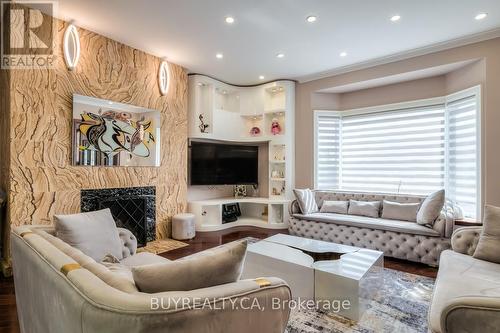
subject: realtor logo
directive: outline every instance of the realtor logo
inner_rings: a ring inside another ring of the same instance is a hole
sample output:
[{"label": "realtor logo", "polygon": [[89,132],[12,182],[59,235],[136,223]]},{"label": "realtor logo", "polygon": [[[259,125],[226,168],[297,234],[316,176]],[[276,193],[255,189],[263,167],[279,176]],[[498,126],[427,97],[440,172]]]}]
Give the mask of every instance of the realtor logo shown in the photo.
[{"label": "realtor logo", "polygon": [[43,69],[52,68],[55,63],[55,59],[54,50],[56,30],[54,15],[57,3],[53,1],[0,1],[0,8],[2,17],[1,30],[1,60],[0,67],[3,69],[31,69],[35,68]]}]

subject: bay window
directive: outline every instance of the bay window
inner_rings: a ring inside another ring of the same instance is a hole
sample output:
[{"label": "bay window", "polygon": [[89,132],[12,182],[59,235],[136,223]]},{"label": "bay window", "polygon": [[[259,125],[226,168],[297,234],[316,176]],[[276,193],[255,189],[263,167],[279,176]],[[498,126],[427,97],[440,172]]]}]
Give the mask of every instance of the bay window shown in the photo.
[{"label": "bay window", "polygon": [[338,112],[326,111],[315,111],[315,188],[375,192],[418,194],[425,195],[439,189],[445,188],[448,201],[462,209],[466,217],[478,217],[480,194],[479,106],[479,88],[475,87],[462,92],[441,98],[385,106]]}]

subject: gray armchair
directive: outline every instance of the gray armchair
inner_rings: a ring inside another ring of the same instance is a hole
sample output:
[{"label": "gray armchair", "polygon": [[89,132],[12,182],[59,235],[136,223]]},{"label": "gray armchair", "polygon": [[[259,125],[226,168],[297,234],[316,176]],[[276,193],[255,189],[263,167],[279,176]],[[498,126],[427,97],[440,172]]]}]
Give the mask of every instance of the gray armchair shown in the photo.
[{"label": "gray armchair", "polygon": [[431,331],[440,333],[451,332],[498,332],[500,325],[500,264],[484,261],[472,257],[477,245],[481,231],[481,227],[464,227],[455,231],[451,238],[452,250],[444,251],[441,255],[440,266],[429,311],[429,327]]}]

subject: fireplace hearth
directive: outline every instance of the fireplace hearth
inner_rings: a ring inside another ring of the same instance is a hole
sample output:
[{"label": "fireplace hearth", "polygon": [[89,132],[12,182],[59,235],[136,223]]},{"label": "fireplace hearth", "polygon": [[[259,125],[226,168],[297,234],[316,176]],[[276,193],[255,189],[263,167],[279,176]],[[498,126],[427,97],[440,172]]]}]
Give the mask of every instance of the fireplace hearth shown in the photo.
[{"label": "fireplace hearth", "polygon": [[93,189],[81,191],[81,211],[86,212],[109,208],[115,220],[117,226],[130,230],[136,237],[138,242],[138,246],[145,246],[147,242],[155,240],[156,231],[155,226],[156,206],[155,201],[156,191],[155,187],[133,187],[131,188]]}]

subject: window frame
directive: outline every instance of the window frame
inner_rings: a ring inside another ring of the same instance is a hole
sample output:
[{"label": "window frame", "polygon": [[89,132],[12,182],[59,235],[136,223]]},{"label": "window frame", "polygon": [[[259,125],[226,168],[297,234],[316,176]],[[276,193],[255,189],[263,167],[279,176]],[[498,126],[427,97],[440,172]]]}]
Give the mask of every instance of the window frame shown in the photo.
[{"label": "window frame", "polygon": [[[476,122],[476,164],[477,171],[476,176],[476,207],[476,220],[482,221],[482,217],[484,204],[483,199],[484,198],[483,191],[483,172],[482,168],[483,164],[482,143],[483,141],[482,126],[483,113],[482,106],[482,85],[477,85],[445,96],[445,102],[446,104],[465,98],[472,96],[475,96],[476,102],[477,117]],[[445,171],[445,185],[448,181],[449,177],[448,173],[449,168],[446,164]],[[448,147],[445,148],[445,164],[449,162],[447,157],[448,151]],[[445,110],[445,123],[447,123],[449,115]],[[446,140],[445,145],[449,144],[448,140]],[[444,130],[448,130],[447,125]],[[445,133],[447,138],[449,136]]]}]

